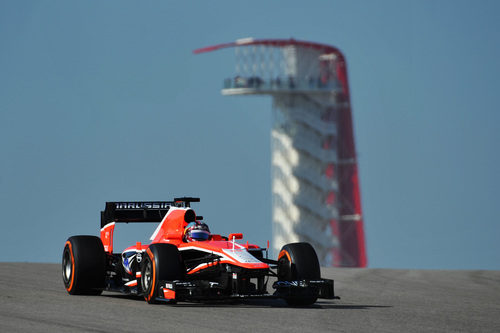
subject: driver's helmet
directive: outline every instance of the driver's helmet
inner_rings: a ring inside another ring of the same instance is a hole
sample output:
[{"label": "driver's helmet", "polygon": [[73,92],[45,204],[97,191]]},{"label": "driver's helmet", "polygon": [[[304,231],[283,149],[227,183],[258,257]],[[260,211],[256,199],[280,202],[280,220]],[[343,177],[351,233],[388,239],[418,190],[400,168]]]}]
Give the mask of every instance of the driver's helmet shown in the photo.
[{"label": "driver's helmet", "polygon": [[209,239],[210,237],[210,231],[208,226],[207,224],[196,221],[197,222],[192,222],[187,225],[184,231],[184,236],[183,238],[185,242],[200,241],[205,241]]}]

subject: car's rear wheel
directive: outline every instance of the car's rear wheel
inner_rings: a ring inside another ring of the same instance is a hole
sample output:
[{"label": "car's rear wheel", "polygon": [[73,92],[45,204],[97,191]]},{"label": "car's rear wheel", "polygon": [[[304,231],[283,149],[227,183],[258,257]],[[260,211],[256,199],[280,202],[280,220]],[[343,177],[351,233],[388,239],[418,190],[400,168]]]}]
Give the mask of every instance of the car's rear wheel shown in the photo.
[{"label": "car's rear wheel", "polygon": [[[293,243],[283,246],[278,257],[278,280],[283,281],[312,280],[320,279],[320,265],[315,250],[309,243],[302,242],[300,243]],[[288,304],[294,306],[306,306],[314,303],[318,297],[318,290],[309,288],[299,289],[291,289],[289,295],[285,299]]]},{"label": "car's rear wheel", "polygon": [[63,250],[62,263],[62,276],[65,287],[68,293],[74,295],[97,295],[101,294],[104,287],[105,271],[106,259],[103,245],[101,239],[95,236],[73,236],[68,239]]},{"label": "car's rear wheel", "polygon": [[157,302],[156,298],[160,296],[161,288],[160,281],[173,281],[183,279],[185,270],[180,254],[176,246],[169,244],[151,244],[148,248],[142,262],[141,277],[141,286],[145,299],[148,303],[152,304]]}]

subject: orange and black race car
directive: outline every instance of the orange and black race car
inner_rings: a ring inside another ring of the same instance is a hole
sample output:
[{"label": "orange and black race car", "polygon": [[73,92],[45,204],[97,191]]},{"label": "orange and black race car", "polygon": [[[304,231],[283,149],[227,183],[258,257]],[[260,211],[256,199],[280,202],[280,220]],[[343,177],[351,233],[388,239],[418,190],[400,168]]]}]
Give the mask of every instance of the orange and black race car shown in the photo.
[{"label": "orange and black race car", "polygon": [[[186,301],[206,301],[224,299],[270,298],[283,298],[291,306],[301,306],[313,304],[319,298],[335,298],[333,280],[320,278],[320,266],[314,249],[309,243],[295,243],[284,245],[276,260],[268,259],[268,249],[247,243],[242,244],[235,241],[243,238],[241,233],[231,234],[227,237],[210,233],[208,227],[190,206],[191,202],[199,202],[199,198],[183,197],[166,202],[107,202],[105,210],[101,212],[101,229],[100,238],[95,236],[72,236],[66,241],[62,258],[62,274],[65,287],[69,294],[100,294],[103,290],[143,296],[148,303]],[[139,242],[120,253],[113,253],[113,234],[116,223],[138,223],[159,222],[148,246]],[[274,277],[272,286],[274,293],[268,293],[267,286],[270,277]]]}]

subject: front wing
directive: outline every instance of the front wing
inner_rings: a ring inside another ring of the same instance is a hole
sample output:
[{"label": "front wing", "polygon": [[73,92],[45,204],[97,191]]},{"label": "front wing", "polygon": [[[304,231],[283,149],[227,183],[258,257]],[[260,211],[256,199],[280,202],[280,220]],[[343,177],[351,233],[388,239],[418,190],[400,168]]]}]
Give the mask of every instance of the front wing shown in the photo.
[{"label": "front wing", "polygon": [[184,281],[160,281],[159,293],[156,298],[157,301],[202,301],[232,299],[280,298],[285,298],[300,289],[302,295],[309,293],[325,299],[336,299],[340,298],[334,295],[334,281],[329,279],[318,279],[316,280],[278,281],[274,282],[272,287],[276,290],[273,294],[265,293],[252,293],[244,294],[236,292],[238,288],[236,280],[229,288],[218,283],[206,280]]}]

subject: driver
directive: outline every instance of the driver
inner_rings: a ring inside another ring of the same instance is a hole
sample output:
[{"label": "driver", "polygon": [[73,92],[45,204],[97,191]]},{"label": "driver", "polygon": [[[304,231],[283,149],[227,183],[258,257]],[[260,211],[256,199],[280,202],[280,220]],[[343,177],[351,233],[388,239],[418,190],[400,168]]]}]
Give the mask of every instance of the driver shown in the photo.
[{"label": "driver", "polygon": [[210,239],[210,232],[209,228],[207,224],[196,221],[197,222],[190,222],[186,227],[184,231],[184,234],[183,239],[185,242],[200,241],[205,241]]}]

